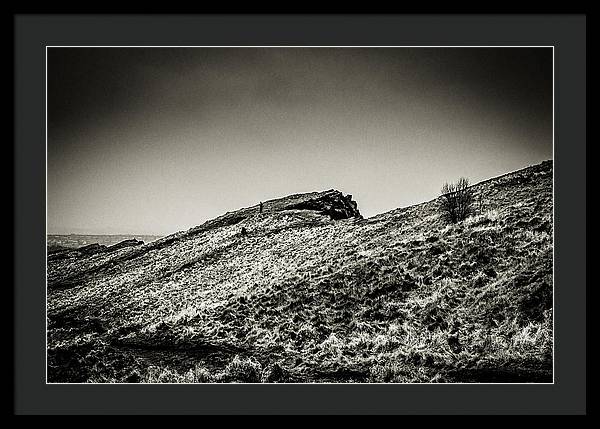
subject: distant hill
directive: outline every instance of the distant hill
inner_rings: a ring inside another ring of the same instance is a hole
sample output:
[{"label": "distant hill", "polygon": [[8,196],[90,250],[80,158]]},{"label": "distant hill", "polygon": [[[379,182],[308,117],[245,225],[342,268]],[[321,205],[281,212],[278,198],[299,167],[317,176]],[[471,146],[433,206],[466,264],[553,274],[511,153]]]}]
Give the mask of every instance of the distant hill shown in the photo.
[{"label": "distant hill", "polygon": [[265,202],[262,214],[257,205],[229,213],[191,229],[144,244],[107,248],[99,252],[72,252],[48,261],[48,382],[552,382],[553,201],[552,196],[552,161],[546,162],[473,185],[478,213],[457,225],[446,225],[438,215],[438,199],[363,219],[353,198],[334,190],[297,195]]},{"label": "distant hill", "polygon": [[69,248],[78,248],[93,244],[97,244],[106,246],[110,246],[126,240],[135,239],[141,241],[150,242],[163,237],[158,235],[137,235],[133,234],[105,235],[66,234],[61,235],[57,234],[49,234],[47,237],[48,252]]}]

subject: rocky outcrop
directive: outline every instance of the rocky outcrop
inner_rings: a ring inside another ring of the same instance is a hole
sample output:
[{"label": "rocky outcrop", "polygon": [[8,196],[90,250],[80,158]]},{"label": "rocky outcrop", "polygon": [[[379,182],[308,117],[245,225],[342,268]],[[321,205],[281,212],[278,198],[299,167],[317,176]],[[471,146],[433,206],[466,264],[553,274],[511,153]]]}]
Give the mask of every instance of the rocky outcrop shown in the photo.
[{"label": "rocky outcrop", "polygon": [[76,250],[80,253],[86,255],[90,255],[105,251],[107,250],[107,246],[96,243],[94,243],[79,248]]},{"label": "rocky outcrop", "polygon": [[144,241],[135,239],[127,239],[108,247],[108,250],[111,251],[118,250],[127,247],[135,246],[139,246],[144,244]]},{"label": "rocky outcrop", "polygon": [[362,217],[357,207],[357,203],[352,200],[352,195],[343,195],[340,191],[334,190],[324,192],[320,193],[315,197],[287,207],[287,209],[304,210],[315,210],[327,215],[336,220],[352,218],[362,218]]},{"label": "rocky outcrop", "polygon": [[[261,213],[260,208],[260,203],[250,207],[242,208],[238,210],[227,213],[182,233],[177,238],[194,235],[205,231],[237,224],[248,218],[259,214],[263,216],[268,216],[275,212],[280,212],[288,210],[309,210],[316,211],[329,216],[334,220],[353,218],[362,218],[357,206],[357,202],[352,200],[352,194],[344,195],[339,191],[332,189],[327,191],[296,194],[263,202],[263,209]],[[167,242],[168,238],[156,241],[157,247]],[[169,237],[174,237],[177,235],[173,235]]]}]

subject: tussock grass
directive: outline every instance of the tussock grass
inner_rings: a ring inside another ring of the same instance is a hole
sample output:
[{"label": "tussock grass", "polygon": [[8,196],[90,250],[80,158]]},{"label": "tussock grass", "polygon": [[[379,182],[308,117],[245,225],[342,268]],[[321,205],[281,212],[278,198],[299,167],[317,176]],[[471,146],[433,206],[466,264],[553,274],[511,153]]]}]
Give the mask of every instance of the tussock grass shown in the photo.
[{"label": "tussock grass", "polygon": [[[240,382],[444,382],[467,381],[551,381],[552,355],[552,179],[547,163],[473,186],[483,198],[483,210],[456,224],[448,225],[439,218],[435,201],[390,212],[367,220],[337,221],[312,210],[269,211],[239,220],[235,213],[201,228],[169,238],[147,250],[85,277],[77,288],[48,290],[49,380],[53,381],[173,383]],[[54,277],[108,262],[95,256],[83,261],[50,261]],[[241,224],[249,233],[240,237]]]}]

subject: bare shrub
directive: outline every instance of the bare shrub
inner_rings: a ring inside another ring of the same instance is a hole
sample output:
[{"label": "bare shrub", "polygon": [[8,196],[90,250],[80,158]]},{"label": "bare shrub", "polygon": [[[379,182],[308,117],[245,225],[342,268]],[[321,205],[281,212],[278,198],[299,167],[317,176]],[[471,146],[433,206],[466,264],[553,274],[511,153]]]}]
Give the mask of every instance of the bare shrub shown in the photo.
[{"label": "bare shrub", "polygon": [[464,220],[469,216],[474,213],[474,194],[470,186],[470,181],[466,178],[461,178],[455,183],[445,183],[441,190],[441,199],[439,208],[443,219],[449,223],[457,223]]}]

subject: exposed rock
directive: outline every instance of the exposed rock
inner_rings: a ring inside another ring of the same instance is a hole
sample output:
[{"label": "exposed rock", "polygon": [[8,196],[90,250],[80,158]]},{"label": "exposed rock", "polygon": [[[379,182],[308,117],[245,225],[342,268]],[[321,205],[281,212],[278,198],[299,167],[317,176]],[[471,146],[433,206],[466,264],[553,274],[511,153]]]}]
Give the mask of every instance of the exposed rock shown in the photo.
[{"label": "exposed rock", "polygon": [[330,190],[316,195],[315,197],[286,207],[286,209],[307,210],[313,210],[318,211],[330,216],[334,220],[353,218],[362,218],[362,217],[357,207],[357,203],[352,200],[352,195],[349,194],[345,196],[340,192],[335,190]]},{"label": "exposed rock", "polygon": [[144,241],[139,240],[135,239],[128,239],[120,242],[111,246],[109,246],[107,250],[110,251],[118,250],[127,247],[144,245]]},{"label": "exposed rock", "polygon": [[98,244],[97,243],[93,243],[93,244],[88,245],[78,248],[77,251],[82,254],[89,255],[97,253],[106,251],[107,250],[107,246]]}]

